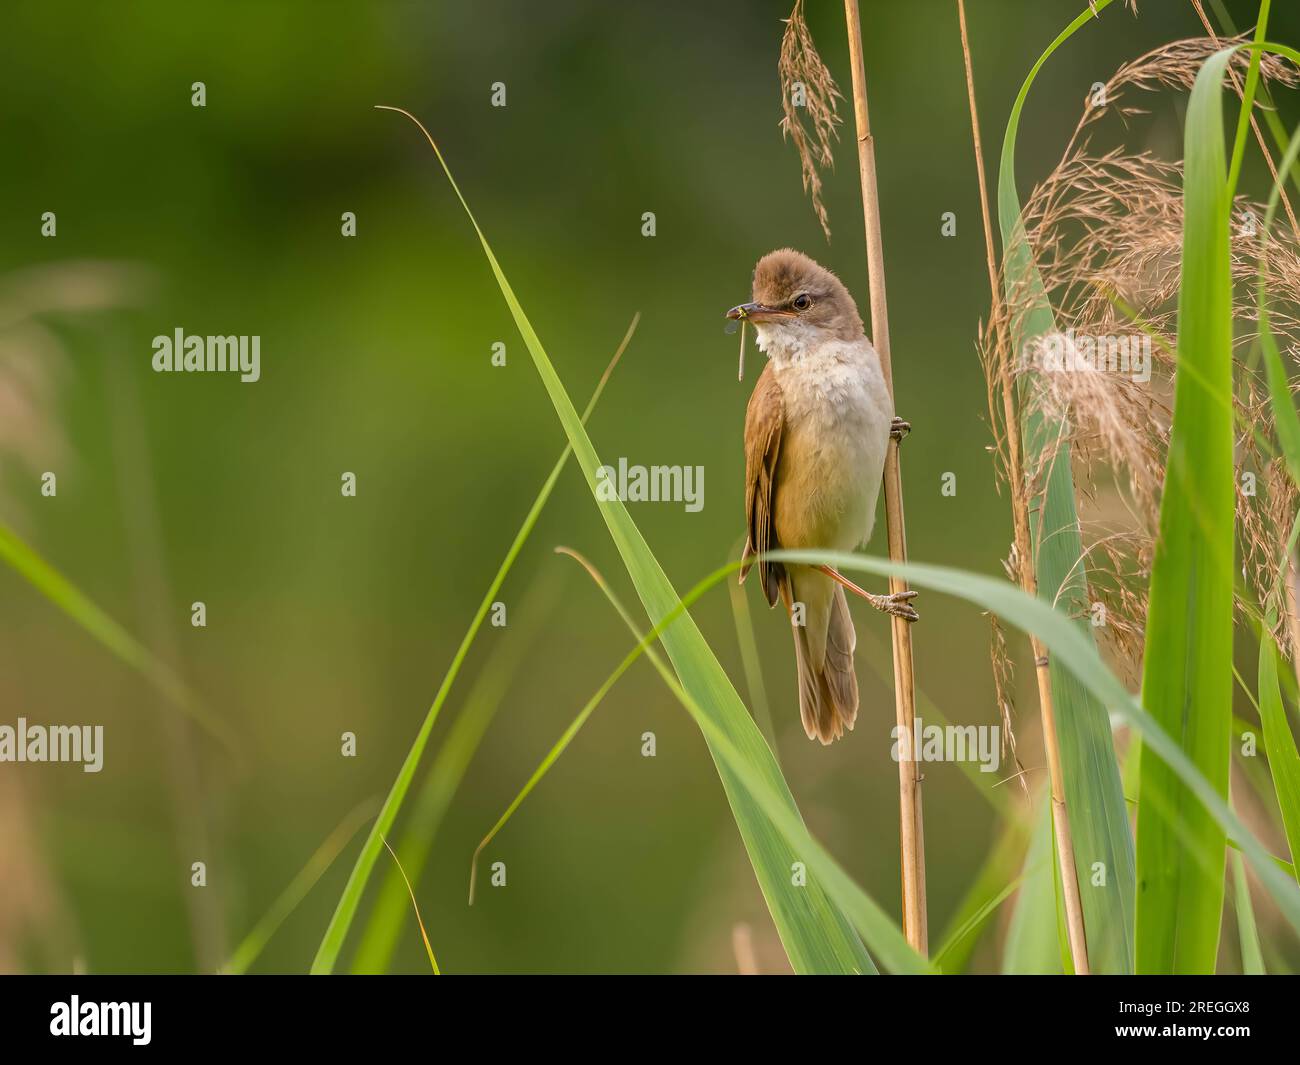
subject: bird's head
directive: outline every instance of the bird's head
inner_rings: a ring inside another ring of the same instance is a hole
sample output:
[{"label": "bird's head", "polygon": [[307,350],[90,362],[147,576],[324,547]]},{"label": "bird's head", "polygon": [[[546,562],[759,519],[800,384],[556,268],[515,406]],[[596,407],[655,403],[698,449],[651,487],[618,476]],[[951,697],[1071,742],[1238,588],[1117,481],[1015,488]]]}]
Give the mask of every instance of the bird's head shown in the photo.
[{"label": "bird's head", "polygon": [[854,301],[841,281],[831,272],[800,252],[786,248],[770,252],[758,261],[754,272],[751,302],[734,307],[726,313],[728,318],[754,323],[760,348],[773,357],[797,358],[803,351],[831,340],[852,341],[863,337],[863,326]]}]

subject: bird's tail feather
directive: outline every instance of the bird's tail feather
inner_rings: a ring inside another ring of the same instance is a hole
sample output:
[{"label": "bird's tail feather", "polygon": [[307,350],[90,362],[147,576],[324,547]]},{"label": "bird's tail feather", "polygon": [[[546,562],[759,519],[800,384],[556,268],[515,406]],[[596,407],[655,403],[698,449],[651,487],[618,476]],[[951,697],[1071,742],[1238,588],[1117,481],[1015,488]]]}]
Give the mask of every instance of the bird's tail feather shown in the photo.
[{"label": "bird's tail feather", "polygon": [[[820,669],[813,664],[806,626],[792,625],[797,663],[801,720],[809,738],[828,745],[854,727],[859,703],[859,695],[854,666],[856,636],[843,588],[837,586],[831,598],[824,660]],[[787,581],[781,589],[789,613],[793,599]]]}]

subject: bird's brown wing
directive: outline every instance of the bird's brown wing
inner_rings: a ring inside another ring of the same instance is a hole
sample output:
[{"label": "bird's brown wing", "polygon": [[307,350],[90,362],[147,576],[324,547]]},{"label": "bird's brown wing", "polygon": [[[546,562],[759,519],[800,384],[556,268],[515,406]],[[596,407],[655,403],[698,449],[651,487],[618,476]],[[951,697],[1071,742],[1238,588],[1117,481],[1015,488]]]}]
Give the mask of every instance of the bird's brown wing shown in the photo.
[{"label": "bird's brown wing", "polygon": [[[753,557],[778,548],[774,522],[775,481],[784,425],[784,403],[781,389],[769,363],[759,377],[747,408],[744,435],[746,466],[746,484],[745,501],[747,528],[747,540],[742,557],[740,576],[742,583],[753,563]],[[759,559],[758,564],[760,582],[770,606],[779,600],[779,586],[785,572],[780,564]]]}]

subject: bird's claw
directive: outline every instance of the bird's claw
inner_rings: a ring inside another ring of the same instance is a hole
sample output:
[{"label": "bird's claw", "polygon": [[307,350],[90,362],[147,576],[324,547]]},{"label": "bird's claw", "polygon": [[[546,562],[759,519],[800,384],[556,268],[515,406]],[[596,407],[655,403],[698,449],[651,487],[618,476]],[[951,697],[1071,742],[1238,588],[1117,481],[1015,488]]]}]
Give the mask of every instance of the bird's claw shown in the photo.
[{"label": "bird's claw", "polygon": [[917,598],[918,592],[913,590],[903,592],[884,595],[872,595],[869,600],[875,608],[891,616],[899,617],[910,622],[915,622],[919,620],[919,615],[911,604],[911,600]]},{"label": "bird's claw", "polygon": [[911,431],[911,424],[899,417],[895,416],[891,421],[890,436],[895,440],[901,442]]}]

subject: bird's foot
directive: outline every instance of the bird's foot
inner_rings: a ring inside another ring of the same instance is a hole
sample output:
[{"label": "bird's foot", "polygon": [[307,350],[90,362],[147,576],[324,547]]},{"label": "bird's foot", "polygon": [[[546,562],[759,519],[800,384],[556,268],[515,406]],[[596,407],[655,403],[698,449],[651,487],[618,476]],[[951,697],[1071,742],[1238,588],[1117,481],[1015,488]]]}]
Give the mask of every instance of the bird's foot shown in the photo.
[{"label": "bird's foot", "polygon": [[917,597],[918,591],[907,591],[885,595],[876,595],[868,593],[867,599],[875,608],[889,615],[899,617],[910,622],[919,621],[919,615],[911,604],[911,600]]},{"label": "bird's foot", "polygon": [[891,421],[890,435],[895,441],[901,442],[910,432],[912,427],[908,422],[896,416]]},{"label": "bird's foot", "polygon": [[850,592],[868,601],[873,607],[892,616],[897,616],[913,622],[919,620],[919,616],[909,602],[919,594],[913,590],[885,595],[877,595],[866,591],[844,576],[839,571],[828,565],[818,565],[817,569],[840,584]]}]

